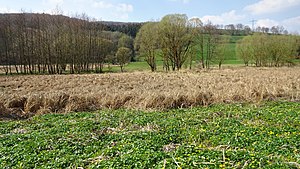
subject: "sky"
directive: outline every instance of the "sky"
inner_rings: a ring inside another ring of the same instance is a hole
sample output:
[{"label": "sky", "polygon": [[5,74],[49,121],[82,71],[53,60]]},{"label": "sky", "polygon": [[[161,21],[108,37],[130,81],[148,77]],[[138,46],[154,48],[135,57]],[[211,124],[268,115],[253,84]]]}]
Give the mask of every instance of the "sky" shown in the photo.
[{"label": "sky", "polygon": [[210,21],[214,24],[220,24],[224,25],[229,24],[236,24],[241,23],[252,27],[251,21],[255,19],[255,27],[259,26],[270,27],[280,25],[284,26],[290,33],[300,33],[300,0],[0,0],[0,13],[15,13],[21,11],[39,13],[48,13],[53,14],[57,11],[63,11],[63,15],[73,16],[84,13],[89,16],[98,20],[109,21],[134,22],[158,21],[164,16],[168,14],[186,14],[189,18],[198,17],[205,23]]}]

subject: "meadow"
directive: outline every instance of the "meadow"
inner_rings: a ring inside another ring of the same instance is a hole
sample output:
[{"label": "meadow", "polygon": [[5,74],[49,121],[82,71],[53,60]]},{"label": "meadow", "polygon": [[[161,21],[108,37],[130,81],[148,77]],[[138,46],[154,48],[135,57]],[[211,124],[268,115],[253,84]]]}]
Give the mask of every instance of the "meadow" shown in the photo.
[{"label": "meadow", "polygon": [[259,105],[249,104],[219,104],[211,106],[186,109],[174,109],[166,111],[160,111],[116,110],[105,110],[90,112],[38,115],[26,120],[16,121],[0,121],[0,168],[75,168],[79,169],[86,168],[258,168],[281,169],[300,168],[300,147],[299,143],[300,127],[300,105],[296,102],[266,102]]}]

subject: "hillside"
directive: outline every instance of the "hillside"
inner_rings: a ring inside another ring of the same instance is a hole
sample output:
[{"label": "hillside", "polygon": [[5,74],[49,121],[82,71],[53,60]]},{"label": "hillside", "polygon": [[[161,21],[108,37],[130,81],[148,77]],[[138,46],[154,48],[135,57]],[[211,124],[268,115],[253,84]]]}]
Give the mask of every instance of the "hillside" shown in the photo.
[{"label": "hillside", "polygon": [[60,15],[54,15],[42,13],[11,13],[7,14],[3,13],[0,13],[0,23],[4,22],[8,19],[17,22],[21,15],[26,22],[27,22],[27,26],[30,28],[34,28],[34,22],[35,18],[39,17],[46,18],[46,20],[63,20],[64,22],[60,24],[65,24],[69,22],[76,21],[88,21],[92,24],[97,24],[99,28],[102,28],[103,30],[115,32],[115,31],[124,33],[130,36],[135,37],[139,29],[142,25],[144,23],[132,22],[123,22],[103,21],[93,21],[93,19],[86,16],[68,17],[70,16]]}]

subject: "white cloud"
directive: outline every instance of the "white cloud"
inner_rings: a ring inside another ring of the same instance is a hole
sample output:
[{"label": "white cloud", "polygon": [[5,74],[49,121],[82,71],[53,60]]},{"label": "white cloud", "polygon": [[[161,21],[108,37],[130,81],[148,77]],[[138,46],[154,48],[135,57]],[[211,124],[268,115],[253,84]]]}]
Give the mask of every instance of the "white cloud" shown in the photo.
[{"label": "white cloud", "polygon": [[100,9],[107,9],[115,7],[110,3],[108,3],[104,1],[98,1],[100,2],[95,2],[94,1],[93,6]]},{"label": "white cloud", "polygon": [[16,13],[21,12],[13,9],[10,9],[6,7],[0,7],[0,13]]},{"label": "white cloud", "polygon": [[110,9],[115,10],[119,12],[132,12],[133,10],[133,6],[129,4],[122,3],[116,4],[109,3],[104,1],[100,1],[98,2],[94,2],[93,6],[96,8],[103,9]]},{"label": "white cloud", "polygon": [[300,5],[300,0],[260,0],[259,2],[249,5],[244,8],[244,10],[248,11],[253,14],[256,15],[272,13],[286,10],[287,8],[294,7],[298,5]]},{"label": "white cloud", "polygon": [[[49,8],[47,9],[37,9],[35,10],[23,8],[19,9],[13,9],[5,7],[0,7],[0,13],[23,13],[21,12],[30,13],[44,13],[53,14],[57,14],[57,12],[62,12],[59,14],[63,14],[62,11],[59,6],[56,6],[55,8],[55,4],[52,5],[48,4]],[[47,1],[43,1],[44,4]]]},{"label": "white cloud", "polygon": [[93,3],[93,7],[99,9],[107,10],[110,14],[120,19],[124,20],[129,18],[129,13],[133,12],[134,8],[133,5],[124,3],[118,3],[114,4],[109,2],[103,1],[94,1]]},{"label": "white cloud", "polygon": [[275,26],[280,25],[280,23],[274,20],[268,19],[260,19],[262,20],[258,20],[256,23],[256,27],[260,26],[261,27],[265,27],[272,28],[270,27]]},{"label": "white cloud", "polygon": [[129,4],[127,4],[121,3],[123,4],[118,4],[116,7],[117,11],[122,12],[132,12],[133,10],[133,6]]},{"label": "white cloud", "polygon": [[266,27],[270,28],[274,26],[282,26],[290,32],[294,33],[295,32],[300,32],[300,16],[296,16],[298,17],[289,18],[281,21],[279,21],[268,19],[262,19],[257,21],[255,27],[259,27],[258,26],[262,27]]},{"label": "white cloud", "polygon": [[291,32],[296,32],[300,33],[300,16],[295,17],[291,18],[290,18],[283,21],[282,22],[283,26],[288,30]]},{"label": "white cloud", "polygon": [[[295,17],[291,18],[290,18],[283,21],[284,23],[289,24],[295,24],[300,25],[300,16]],[[300,27],[299,28],[300,30]]]},{"label": "white cloud", "polygon": [[65,0],[43,0],[41,4],[44,8],[36,9],[32,11],[29,12],[32,12],[42,13],[57,14],[63,14],[63,7]]},{"label": "white cloud", "polygon": [[220,15],[208,15],[204,16],[201,18],[200,18],[204,23],[210,21],[214,24],[229,24],[238,22],[243,21],[241,20],[245,18],[245,15],[240,15],[236,14],[236,12],[235,10],[231,10],[231,11],[224,13]]}]

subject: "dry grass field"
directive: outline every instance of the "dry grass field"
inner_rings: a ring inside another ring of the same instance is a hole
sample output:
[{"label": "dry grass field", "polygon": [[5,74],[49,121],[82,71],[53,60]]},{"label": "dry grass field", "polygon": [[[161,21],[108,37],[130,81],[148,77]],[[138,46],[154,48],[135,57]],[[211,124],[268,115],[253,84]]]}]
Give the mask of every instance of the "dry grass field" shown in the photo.
[{"label": "dry grass field", "polygon": [[110,109],[127,108],[131,109],[156,110],[185,107],[191,107],[222,103],[234,103],[238,102],[247,103],[257,103],[267,100],[277,100],[300,101],[300,67],[293,68],[229,68],[221,70],[202,71],[194,72],[158,73],[143,72],[125,73],[101,74],[75,75],[37,75],[15,76],[0,76],[0,117],[19,118],[25,118],[37,114],[43,114],[53,112],[61,113],[73,111],[86,111],[109,108]]}]

